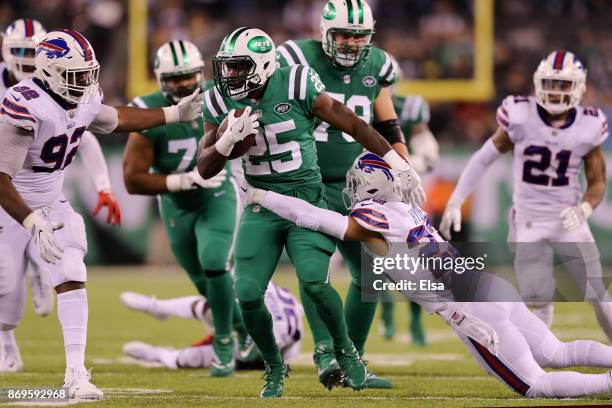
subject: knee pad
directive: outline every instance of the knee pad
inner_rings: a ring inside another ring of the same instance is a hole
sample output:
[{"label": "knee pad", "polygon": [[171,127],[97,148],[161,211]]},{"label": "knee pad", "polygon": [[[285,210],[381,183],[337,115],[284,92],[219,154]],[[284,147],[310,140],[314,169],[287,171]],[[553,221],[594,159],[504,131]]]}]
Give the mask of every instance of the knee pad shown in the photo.
[{"label": "knee pad", "polygon": [[248,279],[240,278],[235,281],[235,289],[237,300],[241,303],[241,307],[245,302],[258,301],[263,301],[264,292],[254,280]]},{"label": "knee pad", "polygon": [[16,324],[12,324],[4,323],[0,322],[0,331],[8,331],[16,329],[18,325]]},{"label": "knee pad", "polygon": [[261,299],[257,299],[248,301],[241,301],[239,302],[241,310],[247,312],[251,310],[255,310],[258,309],[263,306],[265,307],[263,299],[259,298]]},{"label": "knee pad", "polygon": [[51,276],[50,280],[53,287],[55,287],[66,282],[81,282],[85,283],[87,280],[87,276],[86,267],[83,260],[85,253],[79,248],[69,247],[65,247],[61,262],[55,265],[49,265],[49,269]]},{"label": "knee pad", "polygon": [[16,327],[22,319],[25,309],[26,293],[25,282],[23,279],[11,292],[3,296],[0,296],[0,330],[10,330]]},{"label": "knee pad", "polygon": [[304,292],[306,293],[313,303],[318,304],[322,303],[327,293],[328,288],[330,287],[329,283],[319,282],[304,282],[303,285]]},{"label": "knee pad", "polygon": [[553,333],[549,332],[542,340],[538,347],[533,348],[531,351],[534,358],[540,367],[547,368],[560,368],[564,367],[564,361],[565,359],[564,354],[565,344],[558,340]]},{"label": "knee pad", "polygon": [[231,246],[232,238],[232,232],[209,231],[204,238],[197,238],[202,241],[198,243],[198,260],[202,269],[206,271],[224,270],[228,269],[229,261],[229,250]]}]

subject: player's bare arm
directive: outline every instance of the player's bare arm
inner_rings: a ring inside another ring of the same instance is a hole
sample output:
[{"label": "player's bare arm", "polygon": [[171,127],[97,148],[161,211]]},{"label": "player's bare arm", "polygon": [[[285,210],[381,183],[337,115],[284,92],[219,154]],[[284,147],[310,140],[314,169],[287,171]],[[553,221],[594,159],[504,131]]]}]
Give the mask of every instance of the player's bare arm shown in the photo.
[{"label": "player's bare arm", "polygon": [[376,130],[390,143],[394,150],[404,157],[408,157],[409,155],[406,145],[405,138],[399,125],[398,119],[393,104],[391,91],[390,87],[383,87],[374,101],[374,112],[376,120],[373,125]]},{"label": "player's bare arm", "polygon": [[197,167],[200,174],[205,180],[213,176],[223,169],[229,157],[221,154],[215,147],[216,137],[218,127],[217,125],[207,122],[205,124],[205,131],[204,136],[200,145],[200,152],[198,156]]},{"label": "player's bare arm", "polygon": [[587,183],[587,188],[583,196],[583,202],[588,202],[592,207],[594,209],[600,204],[604,197],[606,184],[606,163],[600,146],[597,146],[588,153],[584,158],[585,172]]},{"label": "player's bare arm", "polygon": [[128,193],[132,194],[155,195],[163,193],[168,191],[166,185],[166,176],[161,174],[154,174],[149,172],[154,160],[154,147],[150,140],[138,133],[134,132],[129,135],[124,155],[123,164],[124,182]]},{"label": "player's bare arm", "polygon": [[506,131],[502,127],[498,127],[490,139],[494,145],[500,153],[507,153],[513,149],[514,145]]}]

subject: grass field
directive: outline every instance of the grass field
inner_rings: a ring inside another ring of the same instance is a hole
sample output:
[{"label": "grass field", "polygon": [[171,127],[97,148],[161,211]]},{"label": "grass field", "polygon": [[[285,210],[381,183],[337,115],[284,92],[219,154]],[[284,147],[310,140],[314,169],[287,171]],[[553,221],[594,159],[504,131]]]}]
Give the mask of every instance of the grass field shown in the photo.
[{"label": "grass field", "polygon": [[[406,332],[406,304],[396,304],[399,338],[391,342],[384,341],[377,331],[378,324],[374,323],[367,349],[367,358],[373,371],[394,381],[395,388],[391,390],[366,390],[358,392],[342,389],[326,390],[318,383],[310,359],[312,340],[306,337],[300,361],[292,365],[292,373],[286,384],[284,398],[279,401],[261,401],[257,397],[262,385],[261,372],[249,371],[239,372],[230,379],[210,379],[206,370],[169,370],[162,368],[147,368],[128,363],[121,353],[122,346],[126,341],[139,340],[159,345],[185,346],[201,338],[204,333],[199,322],[173,319],[163,322],[124,309],[118,299],[121,291],[130,290],[156,295],[161,298],[195,293],[184,274],[172,267],[166,268],[91,268],[88,286],[90,307],[88,344],[86,365],[93,368],[93,382],[104,390],[106,399],[95,406],[122,407],[158,406],[169,407],[208,406],[233,407],[282,406],[301,407],[408,407],[435,406],[439,407],[607,404],[610,400],[600,399],[562,400],[525,400],[482,371],[447,327],[437,317],[425,317],[430,345],[425,348],[411,347]],[[55,313],[45,318],[37,318],[28,302],[25,318],[16,333],[25,365],[25,372],[14,375],[0,375],[0,388],[12,386],[60,386],[63,378],[64,362],[62,337]],[[591,338],[604,341],[589,305],[570,303],[557,306],[554,330],[561,339]],[[276,273],[275,281],[295,291],[296,281],[290,270],[283,270]],[[348,276],[341,272],[334,279],[335,286],[344,294]]]}]

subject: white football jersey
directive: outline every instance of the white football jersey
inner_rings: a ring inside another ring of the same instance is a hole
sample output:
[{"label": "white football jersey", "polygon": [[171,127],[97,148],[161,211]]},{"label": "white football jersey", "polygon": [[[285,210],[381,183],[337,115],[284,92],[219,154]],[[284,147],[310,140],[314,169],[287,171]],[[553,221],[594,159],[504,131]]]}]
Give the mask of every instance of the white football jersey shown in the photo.
[{"label": "white football jersey", "polygon": [[29,78],[8,89],[3,97],[0,113],[1,120],[15,126],[34,130],[35,139],[28,151],[23,167],[13,179],[14,185],[29,207],[36,209],[53,202],[61,195],[64,175],[63,171],[72,161],[78,149],[83,133],[96,117],[102,105],[102,95],[100,91],[91,103],[74,105],[67,102],[46,88],[41,81],[35,78]]},{"label": "white football jersey", "polygon": [[271,281],[265,293],[264,302],[272,317],[273,323],[273,330],[276,341],[285,358],[289,360],[294,357],[291,352],[293,346],[299,343],[304,335],[303,320],[304,312],[302,306],[292,293],[288,290],[280,287]]},{"label": "white football jersey", "polygon": [[570,111],[569,120],[563,128],[554,128],[547,123],[543,108],[539,107],[534,96],[508,96],[497,110],[497,122],[507,133],[514,144],[513,155],[513,206],[518,213],[540,218],[558,218],[560,211],[566,207],[578,204],[583,190],[579,180],[579,175],[584,158],[592,149],[601,144],[608,136],[607,118],[601,110],[595,108],[578,106]]},{"label": "white football jersey", "polygon": [[[389,245],[390,250],[386,258],[402,257],[406,254],[415,257],[420,257],[420,253],[416,254],[414,249],[410,249],[409,245],[421,244],[430,242],[434,243],[431,248],[435,250],[441,249],[440,245],[448,245],[433,226],[429,224],[427,214],[420,208],[414,208],[403,202],[387,202],[375,199],[361,201],[353,207],[349,215],[366,229],[380,233]],[[441,300],[452,301],[453,297],[448,289],[440,291],[424,290],[417,289],[403,292],[410,300],[420,304],[431,314],[442,308]],[[420,268],[409,277],[406,270],[386,270],[385,272],[395,283],[405,278],[415,282],[424,281],[438,281],[439,276],[426,268]],[[419,245],[417,251],[425,250],[427,246]]]}]

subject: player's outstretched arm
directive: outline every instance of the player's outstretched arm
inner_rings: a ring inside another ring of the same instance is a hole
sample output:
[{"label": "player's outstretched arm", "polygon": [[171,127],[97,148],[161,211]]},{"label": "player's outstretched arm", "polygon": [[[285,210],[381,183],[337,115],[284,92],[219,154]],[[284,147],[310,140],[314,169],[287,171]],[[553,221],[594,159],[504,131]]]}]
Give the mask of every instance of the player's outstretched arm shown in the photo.
[{"label": "player's outstretched arm", "polygon": [[476,187],[489,166],[499,158],[502,154],[512,150],[513,143],[504,128],[498,127],[494,134],[487,140],[479,150],[474,153],[465,167],[444,211],[439,230],[446,239],[451,239],[451,234],[450,230],[452,225],[454,232],[459,232],[461,223],[461,207],[463,203],[469,195]]},{"label": "player's outstretched arm", "polygon": [[98,202],[93,212],[94,216],[104,207],[108,207],[107,223],[117,226],[121,224],[121,211],[119,203],[112,192],[107,164],[100,145],[96,137],[90,132],[84,132],[79,147],[78,153],[81,157],[85,168],[95,187],[98,192]]},{"label": "player's outstretched arm", "polygon": [[571,231],[576,229],[590,217],[594,210],[602,201],[605,193],[606,179],[606,170],[605,159],[599,145],[590,151],[584,158],[585,169],[585,173],[587,181],[587,188],[583,196],[582,202],[575,206],[565,208],[560,214],[565,229]]},{"label": "player's outstretched arm", "polygon": [[374,113],[376,121],[373,124],[374,129],[378,132],[387,140],[394,150],[404,157],[409,157],[408,150],[406,144],[405,137],[401,129],[397,115],[394,108],[391,91],[390,87],[383,87],[374,101]]},{"label": "player's outstretched arm", "polygon": [[114,131],[121,132],[125,132],[145,130],[161,125],[180,122],[191,122],[197,120],[201,115],[201,101],[202,99],[199,88],[194,93],[189,96],[182,99],[178,104],[167,107],[160,108],[148,109],[126,106],[112,107],[107,105],[103,105],[96,117],[90,125],[88,129],[94,132],[106,134]]}]

